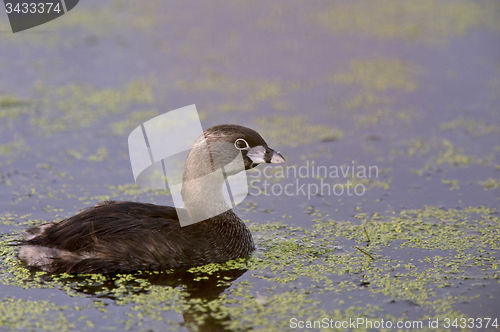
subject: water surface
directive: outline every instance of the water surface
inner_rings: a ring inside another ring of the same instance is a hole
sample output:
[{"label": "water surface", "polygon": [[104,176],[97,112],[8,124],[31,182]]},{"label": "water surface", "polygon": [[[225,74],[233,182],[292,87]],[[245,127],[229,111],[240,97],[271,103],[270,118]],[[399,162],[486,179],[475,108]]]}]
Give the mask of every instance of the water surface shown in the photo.
[{"label": "water surface", "polygon": [[[0,18],[0,224],[2,239],[0,306],[2,329],[41,330],[246,330],[271,331],[292,329],[291,320],[352,319],[422,321],[426,328],[429,321],[495,317],[500,321],[499,247],[500,129],[500,7],[496,1],[214,1],[206,4],[192,1],[85,1],[62,17],[37,28],[12,35],[5,13]],[[129,275],[54,276],[27,271],[15,256],[15,249],[4,245],[28,226],[69,217],[84,208],[108,199],[171,204],[165,192],[146,191],[134,186],[126,139],[131,130],[152,117],[193,103],[197,105],[204,128],[223,123],[234,123],[254,128],[287,159],[287,166],[311,170],[311,174],[295,176],[284,168],[250,173],[251,194],[235,211],[253,231],[258,249],[249,259],[183,271],[142,272]],[[361,195],[338,191],[350,182]],[[372,166],[379,171],[367,177],[357,171]],[[327,166],[329,174],[312,174],[313,167]],[[356,166],[356,174],[341,174],[333,171]],[[278,191],[288,185],[290,195]]]}]

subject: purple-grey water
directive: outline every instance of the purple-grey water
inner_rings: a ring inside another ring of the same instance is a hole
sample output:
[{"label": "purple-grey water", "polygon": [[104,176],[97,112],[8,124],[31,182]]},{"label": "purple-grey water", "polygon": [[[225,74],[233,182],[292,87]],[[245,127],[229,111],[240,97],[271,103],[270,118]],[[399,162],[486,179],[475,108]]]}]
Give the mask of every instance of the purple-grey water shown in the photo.
[{"label": "purple-grey water", "polygon": [[[191,330],[296,330],[308,321],[366,319],[378,324],[380,320],[422,322],[422,328],[446,327],[493,330],[500,324],[500,216],[500,4],[496,1],[212,1],[208,2],[176,1],[83,0],[67,14],[39,27],[13,34],[6,13],[0,10],[0,227],[1,233],[0,330],[132,330],[136,331]],[[263,168],[249,173],[250,195],[234,210],[250,226],[259,250],[246,262],[237,262],[233,268],[209,266],[190,272],[164,272],[156,274],[56,276],[28,271],[6,244],[31,225],[63,219],[104,200],[130,200],[172,205],[165,192],[143,190],[134,185],[126,138],[133,129],[157,115],[196,103],[204,130],[216,124],[233,123],[256,129],[273,148],[280,150],[288,162],[281,168]],[[335,324],[308,328],[334,328]],[[366,324],[347,329],[362,330]]]}]

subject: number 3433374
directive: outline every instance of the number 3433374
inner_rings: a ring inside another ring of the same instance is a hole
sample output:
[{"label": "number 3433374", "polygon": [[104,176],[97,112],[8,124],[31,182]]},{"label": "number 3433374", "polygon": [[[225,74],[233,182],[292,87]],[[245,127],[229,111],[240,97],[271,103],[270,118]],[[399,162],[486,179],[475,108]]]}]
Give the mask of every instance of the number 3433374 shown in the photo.
[{"label": "number 3433374", "polygon": [[13,13],[26,14],[46,14],[55,12],[56,13],[60,13],[62,10],[59,2],[55,3],[49,2],[44,3],[40,2],[35,3],[34,2],[30,3],[5,3],[5,6],[7,14]]}]

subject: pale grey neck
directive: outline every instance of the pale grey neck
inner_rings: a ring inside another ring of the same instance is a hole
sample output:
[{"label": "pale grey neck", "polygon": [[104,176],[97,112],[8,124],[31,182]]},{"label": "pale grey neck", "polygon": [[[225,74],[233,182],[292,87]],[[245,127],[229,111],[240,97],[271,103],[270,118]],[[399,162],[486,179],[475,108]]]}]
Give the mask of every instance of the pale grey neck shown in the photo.
[{"label": "pale grey neck", "polygon": [[220,162],[220,160],[213,161],[213,157],[221,154],[219,150],[214,151],[214,144],[208,147],[205,140],[199,140],[193,146],[187,158],[184,172],[182,190],[181,194],[187,211],[192,220],[200,221],[214,217],[232,208],[227,202],[223,194],[223,189],[225,185],[224,173],[220,167],[214,167],[214,163]]},{"label": "pale grey neck", "polygon": [[191,181],[187,181],[183,183],[183,196],[182,194],[186,209],[192,221],[200,221],[214,217],[223,213],[232,208],[227,202],[223,194],[224,179],[221,172],[215,172]]}]

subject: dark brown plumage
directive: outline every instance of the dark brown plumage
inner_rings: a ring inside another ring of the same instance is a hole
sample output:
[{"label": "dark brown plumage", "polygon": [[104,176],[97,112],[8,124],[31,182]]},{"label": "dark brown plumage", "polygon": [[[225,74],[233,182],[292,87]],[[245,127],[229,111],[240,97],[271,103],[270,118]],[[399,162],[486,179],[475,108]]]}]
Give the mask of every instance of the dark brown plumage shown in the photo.
[{"label": "dark brown plumage", "polygon": [[[144,203],[107,201],[85,210],[74,216],[59,222],[47,224],[29,229],[26,238],[21,241],[20,259],[26,262],[29,266],[55,273],[113,273],[137,270],[154,270],[201,265],[212,262],[220,263],[232,259],[248,256],[255,249],[250,231],[236,214],[229,210],[209,219],[181,228],[175,208]],[[204,134],[206,141],[214,150],[217,142],[230,142],[230,148],[210,152],[223,156],[219,160],[233,160],[239,150],[235,145],[237,139],[244,139],[248,144],[248,148],[242,151],[245,169],[249,169],[263,162],[276,163],[285,161],[281,155],[269,148],[260,135],[251,129],[235,125],[223,125],[210,128]],[[195,144],[189,154],[183,178],[196,178],[199,174]],[[219,192],[211,193],[196,189],[187,194],[182,193],[189,211],[189,203],[195,206],[197,201],[207,201],[207,195],[221,196]],[[212,169],[219,167],[213,164]]]},{"label": "dark brown plumage", "polygon": [[[185,266],[201,265],[211,262],[221,262],[240,257],[245,257],[253,251],[254,247],[251,233],[240,219],[231,211],[205,221],[184,227],[180,227],[175,208],[143,203],[107,201],[65,220],[48,226],[38,235],[24,242],[25,245],[46,247],[53,258],[48,266],[39,267],[56,273],[67,272],[72,273],[97,272],[101,273],[122,272],[141,269],[146,270],[154,270]],[[37,232],[40,228],[33,228],[28,233]],[[57,252],[63,250],[67,253]]]}]

